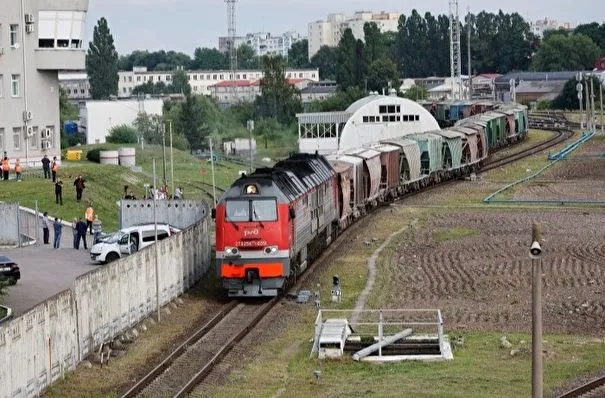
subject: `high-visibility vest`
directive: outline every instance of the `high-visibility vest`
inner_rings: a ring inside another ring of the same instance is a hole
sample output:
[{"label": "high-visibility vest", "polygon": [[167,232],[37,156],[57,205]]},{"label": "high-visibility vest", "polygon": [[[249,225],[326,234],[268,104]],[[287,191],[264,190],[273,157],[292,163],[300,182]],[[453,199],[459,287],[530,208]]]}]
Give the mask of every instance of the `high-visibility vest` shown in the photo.
[{"label": "high-visibility vest", "polygon": [[85,215],[86,220],[92,222],[94,219],[94,210],[92,207],[88,207],[86,210]]},{"label": "high-visibility vest", "polygon": [[2,170],[5,171],[10,171],[10,165],[8,160],[2,160]]},{"label": "high-visibility vest", "polygon": [[57,171],[58,167],[58,166],[57,162],[53,162],[52,165],[52,171]]},{"label": "high-visibility vest", "polygon": [[16,173],[20,173],[22,172],[22,168],[20,164],[20,162],[16,162],[15,165],[15,171]]}]

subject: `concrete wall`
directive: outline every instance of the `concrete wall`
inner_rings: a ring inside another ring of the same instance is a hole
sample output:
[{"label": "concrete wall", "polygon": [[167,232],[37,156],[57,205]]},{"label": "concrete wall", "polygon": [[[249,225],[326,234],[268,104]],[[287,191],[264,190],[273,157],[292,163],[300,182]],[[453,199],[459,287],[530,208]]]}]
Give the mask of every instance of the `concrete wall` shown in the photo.
[{"label": "concrete wall", "polygon": [[16,203],[0,203],[0,246],[16,246],[18,243],[19,230],[18,204]]},{"label": "concrete wall", "polygon": [[[205,218],[208,214],[208,206],[204,201],[186,200],[160,200],[156,202],[156,215],[158,223],[166,223],[180,229],[185,229]],[[130,226],[150,223],[154,223],[153,206],[153,200],[120,200],[120,228],[126,228]]]},{"label": "concrete wall", "polygon": [[[75,282],[73,287],[47,300],[21,316],[0,326],[0,397],[31,397],[75,367],[82,360],[103,342],[115,337],[125,329],[133,326],[156,308],[155,244],[132,255],[81,276]],[[177,235],[157,243],[160,287],[160,303],[165,304],[181,294],[207,273],[210,263],[209,221],[205,220]]]}]

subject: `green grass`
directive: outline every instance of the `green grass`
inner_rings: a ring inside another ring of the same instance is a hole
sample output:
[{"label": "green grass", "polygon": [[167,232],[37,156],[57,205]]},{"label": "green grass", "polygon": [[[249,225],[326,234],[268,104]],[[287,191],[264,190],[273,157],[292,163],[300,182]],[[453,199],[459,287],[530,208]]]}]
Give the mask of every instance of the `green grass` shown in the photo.
[{"label": "green grass", "polygon": [[433,232],[433,239],[438,243],[454,240],[460,239],[471,236],[478,235],[479,231],[473,229],[467,228],[450,228],[452,229],[440,230]]},{"label": "green grass", "polygon": [[[102,222],[105,230],[118,228],[118,207],[116,203],[122,197],[124,185],[128,185],[138,199],[144,196],[144,184],[153,185],[153,160],[156,160],[157,185],[161,185],[163,176],[162,147],[147,145],[144,151],[137,147],[136,162],[144,172],[133,172],[130,168],[110,165],[102,165],[84,160],[78,161],[63,160],[63,165],[58,172],[58,176],[63,182],[63,206],[55,203],[54,184],[49,180],[42,179],[42,170],[25,170],[23,181],[18,184],[14,181],[0,182],[0,201],[18,202],[23,206],[34,209],[38,208],[40,212],[47,211],[52,217],[57,216],[69,221],[76,217],[84,217],[87,201],[92,200],[94,208]],[[196,158],[184,151],[174,150],[174,173],[176,186],[182,186],[186,199],[204,199],[210,204],[212,199],[204,192],[212,192],[212,187],[203,183],[212,184],[211,163]],[[217,188],[227,188],[238,176],[238,171],[244,167],[220,160],[215,166]],[[87,180],[82,203],[76,202],[73,182],[79,173]],[[96,147],[112,150],[129,145],[104,144],[76,147],[83,150],[83,160],[88,149]],[[170,180],[170,150],[167,148],[167,179]],[[220,196],[219,189],[216,196]]]}]

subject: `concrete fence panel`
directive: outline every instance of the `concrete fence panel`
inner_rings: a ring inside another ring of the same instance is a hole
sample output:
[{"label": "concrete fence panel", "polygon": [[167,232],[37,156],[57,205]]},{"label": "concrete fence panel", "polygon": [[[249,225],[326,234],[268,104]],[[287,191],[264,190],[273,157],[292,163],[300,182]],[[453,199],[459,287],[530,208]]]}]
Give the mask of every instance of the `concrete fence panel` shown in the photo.
[{"label": "concrete fence panel", "polygon": [[0,229],[0,246],[17,246],[19,241],[19,220],[18,203],[0,203],[0,225],[2,226]]},{"label": "concrete fence panel", "polygon": [[[156,200],[156,216],[158,223],[164,223],[180,229],[184,229],[197,223],[207,217],[208,213],[208,206],[204,201],[198,200]],[[154,200],[122,200],[119,202],[120,210],[120,228],[126,228],[135,225],[154,223],[153,205]]]},{"label": "concrete fence panel", "polygon": [[4,364],[0,368],[0,397],[30,397],[36,395],[44,388],[75,367],[77,363],[77,348],[78,344],[72,292],[67,290],[47,300],[23,315],[11,321],[5,326],[0,329],[0,363]]},{"label": "concrete fence panel", "polygon": [[[0,326],[0,397],[31,397],[36,395],[45,387],[72,369],[102,344],[107,342],[134,325],[156,309],[156,291],[155,244],[143,250],[81,276],[76,279],[72,288],[40,304],[25,314]],[[160,292],[160,304],[164,305],[184,292],[208,272],[210,264],[210,247],[207,219],[177,234],[157,243]]]}]

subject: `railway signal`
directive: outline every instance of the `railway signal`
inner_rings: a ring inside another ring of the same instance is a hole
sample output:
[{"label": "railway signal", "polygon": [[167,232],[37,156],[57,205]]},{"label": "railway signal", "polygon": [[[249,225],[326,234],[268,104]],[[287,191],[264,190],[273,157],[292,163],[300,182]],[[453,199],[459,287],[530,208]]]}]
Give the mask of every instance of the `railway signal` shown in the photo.
[{"label": "railway signal", "polygon": [[583,74],[579,73],[576,75],[576,79],[578,82],[576,86],[576,89],[578,93],[577,95],[579,102],[580,115],[580,119],[581,129],[584,129],[584,125],[583,110],[582,105],[583,93],[582,95],[583,90],[583,86],[580,82],[582,78],[582,75]]},{"label": "railway signal", "polygon": [[529,252],[529,256],[532,260],[532,274],[533,278],[532,291],[532,398],[543,398],[543,381],[542,350],[542,304],[541,300],[542,292],[542,266],[541,257],[542,253],[540,225],[535,222],[532,227],[532,241]]}]

